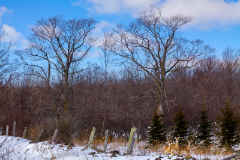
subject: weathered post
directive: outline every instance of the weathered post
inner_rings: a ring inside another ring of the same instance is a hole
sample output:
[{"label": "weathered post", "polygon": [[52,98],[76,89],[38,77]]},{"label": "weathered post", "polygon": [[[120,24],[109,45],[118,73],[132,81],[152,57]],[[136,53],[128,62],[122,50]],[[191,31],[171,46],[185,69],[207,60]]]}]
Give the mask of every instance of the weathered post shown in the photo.
[{"label": "weathered post", "polygon": [[16,136],[16,121],[14,121],[13,124],[13,130],[12,133],[13,131],[12,136]]},{"label": "weathered post", "polygon": [[27,132],[28,128],[26,127],[24,127],[23,136],[21,137],[26,138],[27,138]]},{"label": "weathered post", "polygon": [[6,125],[6,136],[10,135],[9,134],[9,127],[10,126]]},{"label": "weathered post", "polygon": [[56,140],[58,133],[58,129],[55,129],[54,133],[52,137],[51,144],[55,143],[56,141]]},{"label": "weathered post", "polygon": [[105,133],[104,146],[104,152],[106,152],[108,143],[109,134],[109,130],[106,130]]},{"label": "weathered post", "polygon": [[96,130],[96,129],[97,128],[93,127],[90,135],[88,144],[88,148],[92,148],[92,146],[95,134]]},{"label": "weathered post", "polygon": [[131,154],[132,153],[135,141],[135,134],[137,129],[134,127],[132,129],[131,127],[130,137],[129,138],[127,150],[127,154]]},{"label": "weathered post", "polygon": [[4,135],[3,134],[3,130],[1,126],[0,128],[0,136]]}]

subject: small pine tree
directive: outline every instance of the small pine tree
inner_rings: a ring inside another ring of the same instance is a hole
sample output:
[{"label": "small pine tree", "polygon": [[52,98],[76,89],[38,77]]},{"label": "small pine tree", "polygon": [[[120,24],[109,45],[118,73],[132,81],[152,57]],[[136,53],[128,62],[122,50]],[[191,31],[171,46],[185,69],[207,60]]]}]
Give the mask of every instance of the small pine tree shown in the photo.
[{"label": "small pine tree", "polygon": [[178,138],[178,141],[180,145],[182,144],[186,144],[187,135],[188,131],[187,132],[188,127],[187,120],[186,122],[184,114],[181,108],[176,114],[174,120],[175,123],[175,127],[173,135],[174,138]]},{"label": "small pine tree", "polygon": [[160,116],[156,114],[154,114],[152,121],[152,123],[150,127],[149,126],[148,135],[148,143],[152,145],[156,145],[157,144],[166,142],[166,128],[164,124],[164,121],[163,116]]},{"label": "small pine tree", "polygon": [[197,138],[198,142],[203,142],[204,145],[207,146],[211,143],[211,123],[208,119],[208,112],[205,106],[204,105],[200,113],[200,119],[199,124],[200,124],[198,128],[198,134]]},{"label": "small pine tree", "polygon": [[222,116],[220,118],[220,141],[222,145],[227,147],[231,147],[236,144],[237,140],[236,138],[237,136],[237,120],[234,114],[233,110],[229,101],[228,100],[225,104],[225,107],[221,109]]}]

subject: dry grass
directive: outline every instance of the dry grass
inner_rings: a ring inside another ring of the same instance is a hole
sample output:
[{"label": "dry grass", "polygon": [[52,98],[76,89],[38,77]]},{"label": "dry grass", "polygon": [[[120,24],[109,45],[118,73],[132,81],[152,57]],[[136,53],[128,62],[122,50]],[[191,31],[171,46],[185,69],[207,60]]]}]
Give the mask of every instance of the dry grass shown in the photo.
[{"label": "dry grass", "polygon": [[39,126],[35,126],[30,128],[29,127],[28,134],[28,138],[31,140],[36,140],[39,135],[40,131],[41,131],[41,127]]},{"label": "dry grass", "polygon": [[121,146],[127,146],[128,140],[124,138],[113,138],[108,142],[112,143],[117,144]]},{"label": "dry grass", "polygon": [[[141,152],[139,153],[144,153],[144,154],[153,152],[157,153],[161,153],[175,155],[183,155],[187,157],[191,157],[191,155],[208,155],[221,156],[223,157],[231,155],[234,153],[232,149],[226,148],[220,148],[214,145],[211,145],[207,147],[201,146],[197,146],[191,145],[190,141],[188,144],[184,145],[180,145],[176,142],[172,143],[169,142],[165,144],[160,144],[152,146],[147,146],[145,142],[141,141],[135,143],[135,148],[134,150]],[[126,138],[110,138],[108,144],[109,144],[109,148],[107,148],[111,151],[116,150],[121,150],[121,148],[123,148],[127,147],[128,142]],[[97,151],[101,151],[103,149],[104,141],[104,137],[100,138],[95,138],[94,141],[93,146]],[[84,138],[78,139],[74,139],[73,141],[74,145],[78,145],[82,146],[87,144],[88,142],[88,138],[87,136]]]},{"label": "dry grass", "polygon": [[163,153],[169,154],[186,155],[184,156],[197,155],[207,155],[224,156],[222,157],[231,155],[235,152],[231,149],[227,148],[220,148],[216,146],[212,145],[207,147],[201,146],[196,146],[192,145],[189,143],[188,145],[180,146],[179,144],[175,143],[168,143],[167,145],[163,146]]},{"label": "dry grass", "polygon": [[72,141],[74,146],[83,146],[87,144],[88,143],[88,139],[86,136],[85,138],[83,137],[81,138],[74,138]]}]

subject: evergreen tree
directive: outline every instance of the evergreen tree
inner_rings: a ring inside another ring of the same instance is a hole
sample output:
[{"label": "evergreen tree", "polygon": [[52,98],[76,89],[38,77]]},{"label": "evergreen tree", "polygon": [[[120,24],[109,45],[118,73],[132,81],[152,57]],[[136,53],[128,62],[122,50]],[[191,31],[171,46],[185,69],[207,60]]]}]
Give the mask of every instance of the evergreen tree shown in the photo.
[{"label": "evergreen tree", "polygon": [[186,120],[185,119],[184,114],[181,108],[176,114],[174,119],[175,125],[174,133],[173,134],[174,138],[178,138],[179,145],[180,144],[185,144],[186,142],[188,125]]},{"label": "evergreen tree", "polygon": [[224,146],[230,147],[237,143],[237,120],[234,114],[233,109],[232,109],[229,101],[228,100],[225,104],[225,106],[221,111],[222,115],[220,119],[220,132],[221,144]]},{"label": "evergreen tree", "polygon": [[166,142],[166,128],[164,124],[164,121],[163,116],[160,116],[156,114],[154,114],[152,121],[152,123],[150,127],[149,126],[148,135],[148,142],[149,144],[153,145]]},{"label": "evergreen tree", "polygon": [[208,146],[211,142],[211,124],[209,120],[208,119],[208,112],[206,106],[203,106],[203,107],[200,113],[200,124],[198,128],[198,135],[197,139],[199,142],[203,142],[204,145]]}]

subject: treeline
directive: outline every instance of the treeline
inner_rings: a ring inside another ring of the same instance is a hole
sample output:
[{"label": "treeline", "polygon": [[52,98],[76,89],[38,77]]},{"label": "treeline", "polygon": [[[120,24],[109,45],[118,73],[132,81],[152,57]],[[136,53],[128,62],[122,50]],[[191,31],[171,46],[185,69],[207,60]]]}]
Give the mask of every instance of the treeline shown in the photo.
[{"label": "treeline", "polygon": [[[155,110],[156,102],[154,96],[154,88],[151,79],[140,72],[135,71],[130,68],[124,68],[121,72],[109,73],[105,76],[104,68],[94,66],[87,69],[82,74],[78,80],[77,78],[71,88],[72,93],[71,100],[71,111],[73,114],[73,122],[74,131],[81,133],[95,126],[104,133],[104,129],[110,129],[120,134],[127,133],[132,126],[136,126],[140,134],[145,137],[147,128],[151,124],[152,116]],[[216,121],[226,101],[230,101],[234,109],[234,113],[238,114],[240,101],[238,97],[240,96],[239,87],[240,87],[239,70],[238,57],[233,57],[233,59],[226,59],[220,60],[214,57],[210,57],[201,61],[198,66],[189,70],[180,68],[167,78],[168,96],[171,103],[165,118],[167,125],[172,125],[175,113],[179,110],[180,105],[190,126],[196,126],[198,122],[200,112],[203,105],[207,105],[209,120]],[[56,127],[55,122],[58,107],[63,102],[61,92],[61,83],[57,83],[50,87],[46,87],[45,83],[36,78],[32,78],[26,73],[24,77],[13,78],[1,85],[1,97],[0,101],[1,111],[1,125],[12,124],[12,121],[17,120],[22,129],[25,126],[37,127],[40,126],[48,126],[51,131]]]}]

